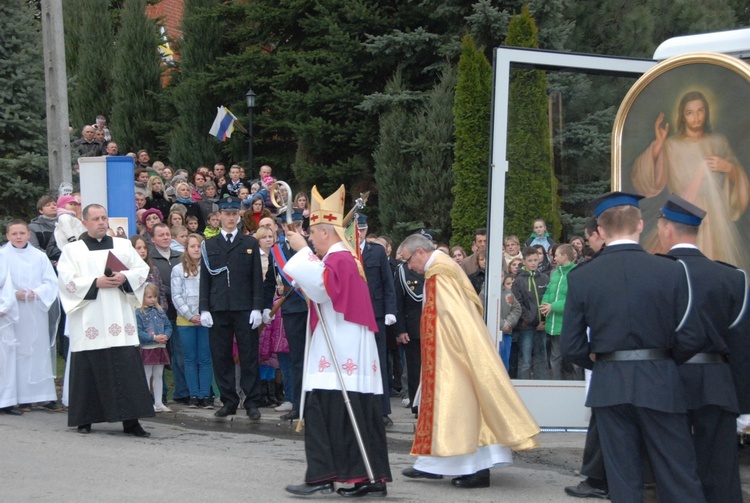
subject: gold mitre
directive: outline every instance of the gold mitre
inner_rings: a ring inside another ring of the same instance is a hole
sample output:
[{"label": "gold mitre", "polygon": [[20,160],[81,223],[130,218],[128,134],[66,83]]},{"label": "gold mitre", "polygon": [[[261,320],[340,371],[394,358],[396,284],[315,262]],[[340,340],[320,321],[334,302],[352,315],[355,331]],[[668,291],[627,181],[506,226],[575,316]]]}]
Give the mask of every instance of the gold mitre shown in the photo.
[{"label": "gold mitre", "polygon": [[323,224],[330,224],[337,227],[343,227],[344,210],[345,202],[345,186],[342,184],[339,189],[324,200],[319,193],[316,186],[312,187],[310,210],[310,225]]}]

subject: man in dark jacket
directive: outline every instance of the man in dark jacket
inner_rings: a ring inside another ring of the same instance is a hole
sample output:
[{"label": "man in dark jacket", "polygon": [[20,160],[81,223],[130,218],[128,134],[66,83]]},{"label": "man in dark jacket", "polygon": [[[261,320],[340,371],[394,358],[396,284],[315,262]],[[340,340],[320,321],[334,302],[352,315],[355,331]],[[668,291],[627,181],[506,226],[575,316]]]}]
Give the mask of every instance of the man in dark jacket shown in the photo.
[{"label": "man in dark jacket", "polygon": [[171,295],[171,271],[181,260],[183,254],[174,250],[170,247],[172,238],[169,226],[163,223],[158,223],[152,227],[152,241],[149,252],[152,263],[159,271],[163,283],[168,304],[167,316],[172,324],[173,330],[169,343],[171,370],[173,374],[174,384],[172,399],[179,403],[188,404],[190,397],[184,373],[184,355],[181,342],[176,324],[177,314]]},{"label": "man in dark jacket", "polygon": [[695,454],[686,418],[686,402],[677,367],[702,349],[705,336],[696,314],[690,308],[692,302],[688,277],[682,263],[648,254],[637,242],[644,227],[637,201],[643,197],[614,191],[592,202],[600,232],[607,245],[600,256],[583,267],[573,269],[568,276],[568,287],[561,338],[561,355],[578,365],[594,370],[586,404],[595,410],[611,497],[613,501],[643,501],[641,445],[645,445],[655,474],[660,501],[705,502],[696,468]]},{"label": "man in dark jacket", "polygon": [[375,334],[379,357],[381,374],[383,381],[382,410],[384,423],[389,427],[393,421],[388,417],[391,412],[388,377],[387,372],[386,333],[386,326],[394,324],[396,320],[396,298],[393,278],[384,247],[378,244],[365,242],[368,228],[366,216],[360,215],[358,221],[361,243],[362,263],[367,280],[374,312],[379,332]]},{"label": "man in dark jacket", "polygon": [[209,339],[216,382],[219,388],[223,405],[214,415],[220,417],[234,415],[240,403],[235,384],[235,366],[232,352],[233,338],[236,338],[241,369],[240,384],[245,395],[244,406],[250,419],[259,421],[261,414],[258,408],[261,398],[261,389],[259,369],[259,342],[257,330],[264,318],[261,312],[264,306],[263,281],[258,241],[253,237],[241,234],[237,228],[237,219],[241,203],[240,199],[230,195],[219,202],[222,228],[220,235],[204,242],[203,257],[201,266],[199,306],[202,324],[210,328]]},{"label": "man in dark jacket", "polygon": [[703,255],[696,245],[699,226],[706,212],[676,195],[670,195],[662,208],[657,227],[662,248],[669,249],[668,254],[679,259],[686,264],[693,289],[693,306],[701,315],[701,321],[707,337],[701,352],[677,368],[687,396],[688,419],[692,434],[703,492],[708,502],[742,503],[742,497],[736,436],[736,415],[750,412],[747,377],[733,382],[732,366],[737,369],[737,375],[745,374],[750,355],[747,345],[741,342],[747,337],[747,316],[743,308],[747,301],[747,288],[745,275],[734,267],[713,261]]},{"label": "man in dark jacket", "polygon": [[405,263],[400,263],[397,268],[395,289],[397,306],[397,320],[396,325],[397,341],[403,346],[407,369],[407,383],[409,404],[413,412],[417,412],[414,406],[414,399],[420,380],[421,366],[420,324],[423,299],[424,276],[408,268]]}]

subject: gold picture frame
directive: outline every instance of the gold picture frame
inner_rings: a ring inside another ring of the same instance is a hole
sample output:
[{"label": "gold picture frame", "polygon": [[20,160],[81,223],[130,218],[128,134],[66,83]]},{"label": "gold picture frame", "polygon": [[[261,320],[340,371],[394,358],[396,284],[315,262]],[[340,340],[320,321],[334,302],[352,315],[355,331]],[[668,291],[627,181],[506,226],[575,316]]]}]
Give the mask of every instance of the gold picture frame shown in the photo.
[{"label": "gold picture frame", "polygon": [[[640,194],[645,196],[641,203],[644,221],[643,245],[650,252],[666,252],[659,246],[655,228],[659,209],[670,192],[679,194],[709,212],[699,231],[699,247],[711,258],[728,262],[746,270],[750,269],[750,187],[747,174],[750,163],[750,117],[746,104],[750,102],[750,65],[737,58],[717,53],[701,52],[676,56],[659,63],[642,75],[627,93],[618,110],[613,127],[611,181],[613,190]],[[703,109],[703,119],[686,119],[692,108]]]}]

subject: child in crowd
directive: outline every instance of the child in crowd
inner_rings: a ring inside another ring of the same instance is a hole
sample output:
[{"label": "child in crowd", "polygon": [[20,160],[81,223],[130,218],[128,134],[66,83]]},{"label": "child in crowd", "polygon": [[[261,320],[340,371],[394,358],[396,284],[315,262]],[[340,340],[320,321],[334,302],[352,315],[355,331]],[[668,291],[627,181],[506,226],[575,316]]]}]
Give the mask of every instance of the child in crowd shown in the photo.
[{"label": "child in crowd", "polygon": [[182,213],[178,211],[173,209],[169,214],[167,218],[167,224],[171,227],[179,225],[183,225],[183,217]]},{"label": "child in crowd", "polygon": [[545,329],[544,317],[540,311],[541,302],[549,282],[549,276],[538,271],[540,260],[539,251],[533,247],[526,247],[522,252],[524,264],[513,284],[513,293],[521,305],[522,309],[521,318],[516,328],[518,343],[518,360],[517,379],[524,379],[544,379],[548,379],[549,375],[546,347],[547,335]]},{"label": "child in crowd", "polygon": [[206,239],[214,237],[220,233],[220,218],[218,212],[213,212],[208,215],[208,223],[203,233]]},{"label": "child in crowd", "polygon": [[159,292],[159,303],[164,310],[168,310],[168,304],[166,296],[166,287],[165,287],[158,267],[153,264],[150,256],[148,243],[146,242],[145,238],[139,235],[134,235],[129,238],[134,248],[144,262],[146,262],[149,267],[150,271],[147,277],[147,282],[152,283],[156,286]]},{"label": "child in crowd", "polygon": [[185,359],[184,371],[190,398],[189,407],[213,408],[213,401],[210,397],[213,371],[209,341],[209,329],[201,324],[199,306],[200,269],[202,236],[194,233],[187,236],[186,251],[183,255],[180,263],[173,268],[171,274],[171,292],[173,303],[178,314],[176,321],[178,331],[181,341]]},{"label": "child in crowd", "polygon": [[158,302],[159,291],[155,284],[149,283],[145,287],[142,307],[136,310],[136,314],[141,351],[147,382],[151,382],[151,388],[154,399],[154,412],[172,412],[169,408],[162,403],[163,377],[164,366],[170,363],[169,356],[166,348],[166,344],[172,333],[172,326],[165,313]]},{"label": "child in crowd", "polygon": [[198,219],[196,216],[192,215],[188,215],[185,220],[186,224],[185,225],[189,233],[195,233],[198,231],[199,223]]},{"label": "child in crowd", "polygon": [[477,250],[477,260],[478,270],[470,275],[469,274],[469,279],[474,287],[478,295],[482,291],[484,284],[485,280],[486,262],[486,254],[485,250]]},{"label": "child in crowd", "polygon": [[501,303],[501,314],[500,325],[502,328],[502,340],[499,345],[499,350],[501,358],[507,371],[510,371],[510,355],[512,346],[513,336],[512,332],[521,316],[521,306],[511,290],[516,276],[503,273],[502,280]]},{"label": "child in crowd", "polygon": [[185,226],[181,225],[176,225],[171,227],[170,232],[171,230],[172,240],[169,248],[181,253],[185,251],[185,247],[187,240],[188,234],[188,230]]}]

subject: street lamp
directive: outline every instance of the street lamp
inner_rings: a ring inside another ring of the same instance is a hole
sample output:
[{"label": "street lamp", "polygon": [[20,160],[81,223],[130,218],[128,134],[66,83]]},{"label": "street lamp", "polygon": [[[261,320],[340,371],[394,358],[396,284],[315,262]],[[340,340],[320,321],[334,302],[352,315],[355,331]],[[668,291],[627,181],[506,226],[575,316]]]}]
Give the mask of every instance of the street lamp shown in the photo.
[{"label": "street lamp", "polygon": [[249,116],[249,125],[248,129],[249,145],[248,150],[249,156],[249,160],[248,175],[252,176],[253,171],[253,110],[255,105],[255,101],[256,95],[251,88],[246,92],[246,103],[248,108]]}]

